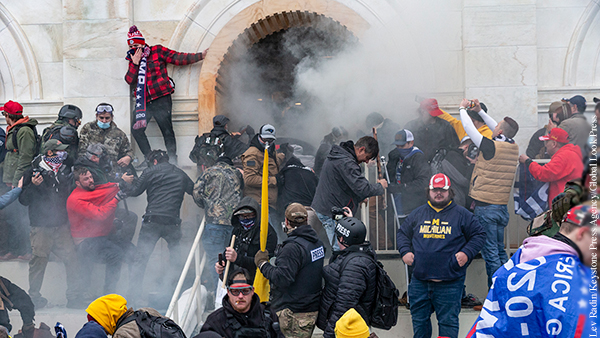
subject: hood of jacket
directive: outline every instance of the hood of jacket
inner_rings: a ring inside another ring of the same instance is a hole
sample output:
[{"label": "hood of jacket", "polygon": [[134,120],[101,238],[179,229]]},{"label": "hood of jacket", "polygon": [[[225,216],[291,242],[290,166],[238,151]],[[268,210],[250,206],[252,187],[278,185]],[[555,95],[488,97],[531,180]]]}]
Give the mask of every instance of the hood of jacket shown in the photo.
[{"label": "hood of jacket", "polygon": [[[249,144],[249,147],[254,147],[258,149],[264,154],[264,149],[265,149],[264,145],[260,142],[259,138],[259,134],[256,134],[251,140]],[[272,144],[269,150],[269,156],[274,158],[276,155],[276,151],[275,146],[276,145]]]},{"label": "hood of jacket", "polygon": [[128,309],[127,306],[127,301],[122,296],[115,294],[110,294],[101,297],[93,301],[88,307],[86,311],[91,317],[103,327],[108,334],[112,335],[116,329],[117,323],[121,317],[125,314]]},{"label": "hood of jacket", "polygon": [[579,146],[575,145],[576,144],[567,143],[556,152],[553,156],[553,157],[557,155],[559,152],[562,153],[572,153],[574,158],[577,158],[582,159],[582,154],[580,149]]},{"label": "hood of jacket", "polygon": [[354,148],[354,144],[352,140],[342,142],[338,145],[333,145],[331,151],[327,157],[331,160],[340,159],[345,159],[352,160],[358,164],[358,160]]},{"label": "hood of jacket", "polygon": [[295,156],[291,155],[284,164],[283,168],[280,170],[280,174],[281,173],[285,171],[289,168],[305,168],[309,169],[309,168],[304,166],[300,159]]},{"label": "hood of jacket", "polygon": [[334,261],[334,260],[347,255],[353,252],[362,252],[366,253],[372,257],[376,260],[376,254],[370,243],[368,241],[361,244],[352,245],[343,250],[335,251],[334,252],[330,260],[330,262]]},{"label": "hood of jacket", "polygon": [[294,230],[288,234],[288,239],[284,240],[284,244],[285,243],[293,241],[293,237],[299,237],[303,238],[312,243],[316,243],[319,240],[316,232],[311,226],[307,224],[308,225],[303,225],[298,227]]},{"label": "hood of jacket", "polygon": [[240,228],[245,231],[241,226],[238,217],[234,214],[238,211],[245,208],[249,208],[254,210],[256,214],[256,220],[254,225],[249,231],[251,231],[256,228],[260,226],[261,215],[261,211],[260,204],[251,197],[246,195],[240,202],[237,207],[232,214],[231,223],[234,228]]},{"label": "hood of jacket", "polygon": [[524,239],[521,249],[520,262],[526,262],[541,256],[547,256],[555,254],[567,254],[577,256],[579,255],[576,250],[567,244],[546,236],[537,236]]},{"label": "hood of jacket", "polygon": [[39,122],[35,119],[32,119],[28,117],[30,116],[25,116],[17,121],[12,125],[11,126],[7,126],[6,131],[7,134],[13,128],[18,125],[29,125],[33,127],[35,127],[38,123]]}]

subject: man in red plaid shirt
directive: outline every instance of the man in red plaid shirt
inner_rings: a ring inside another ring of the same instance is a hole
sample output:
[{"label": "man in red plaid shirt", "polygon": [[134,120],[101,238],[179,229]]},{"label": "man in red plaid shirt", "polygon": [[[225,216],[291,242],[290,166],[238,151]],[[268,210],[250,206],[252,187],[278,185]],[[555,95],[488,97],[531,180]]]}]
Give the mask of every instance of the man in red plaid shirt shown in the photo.
[{"label": "man in red plaid shirt", "polygon": [[128,70],[125,76],[125,81],[132,86],[137,86],[135,91],[136,105],[132,130],[132,134],[144,155],[147,156],[152,150],[145,133],[145,127],[153,116],[162,132],[169,157],[176,161],[176,142],[172,122],[172,102],[171,95],[174,91],[174,85],[168,76],[167,69],[167,63],[178,65],[188,65],[202,60],[206,57],[207,49],[200,53],[182,53],[171,50],[161,45],[148,46],[143,36],[135,25],[129,29],[127,42],[130,48],[126,57],[129,62]]}]

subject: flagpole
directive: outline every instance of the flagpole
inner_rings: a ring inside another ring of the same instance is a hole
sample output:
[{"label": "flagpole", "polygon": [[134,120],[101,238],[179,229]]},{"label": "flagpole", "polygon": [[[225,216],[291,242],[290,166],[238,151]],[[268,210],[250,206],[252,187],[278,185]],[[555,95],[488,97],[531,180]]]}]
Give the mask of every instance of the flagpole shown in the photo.
[{"label": "flagpole", "polygon": [[[265,149],[263,167],[262,181],[261,204],[260,240],[260,247],[261,251],[265,251],[266,247],[269,223],[269,202],[268,198],[269,158],[268,152],[269,148],[269,144],[267,142]],[[268,281],[262,274],[259,268],[257,267],[254,283],[255,292],[259,297],[261,302],[267,302],[269,299],[270,286]]]}]

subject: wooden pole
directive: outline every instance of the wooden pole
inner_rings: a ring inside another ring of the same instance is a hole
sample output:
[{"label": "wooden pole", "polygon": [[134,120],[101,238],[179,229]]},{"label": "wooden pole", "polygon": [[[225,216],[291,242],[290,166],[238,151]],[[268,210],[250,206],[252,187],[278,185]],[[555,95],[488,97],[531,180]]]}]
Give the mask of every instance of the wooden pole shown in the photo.
[{"label": "wooden pole", "polygon": [[[224,270],[222,286],[224,288],[226,288],[226,282],[230,267],[231,263],[229,260],[227,260],[225,270]],[[233,247],[235,243],[236,236],[234,235],[232,235],[231,242],[229,247],[233,248]]]}]

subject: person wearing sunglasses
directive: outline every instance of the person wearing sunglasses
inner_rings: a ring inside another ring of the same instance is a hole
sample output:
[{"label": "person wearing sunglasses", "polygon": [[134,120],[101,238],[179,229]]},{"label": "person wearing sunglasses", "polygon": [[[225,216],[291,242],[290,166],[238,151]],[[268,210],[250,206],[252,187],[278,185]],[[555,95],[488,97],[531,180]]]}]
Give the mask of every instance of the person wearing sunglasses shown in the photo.
[{"label": "person wearing sunglasses", "polygon": [[97,143],[103,145],[106,152],[105,154],[112,168],[108,175],[109,181],[116,181],[124,171],[133,174],[134,170],[131,163],[134,157],[133,151],[127,135],[119,128],[114,121],[114,109],[112,105],[108,103],[100,103],[96,108],[96,117],[95,121],[88,122],[82,128],[79,141],[79,152],[80,156],[84,156],[89,145]]},{"label": "person wearing sunglasses", "polygon": [[223,306],[209,315],[201,329],[201,332],[216,332],[222,337],[228,338],[243,337],[283,338],[284,336],[279,328],[278,318],[275,312],[271,310],[268,306],[261,303],[259,297],[255,294],[253,285],[253,279],[248,271],[243,268],[238,268],[230,272],[226,282],[227,292],[222,301]]}]

